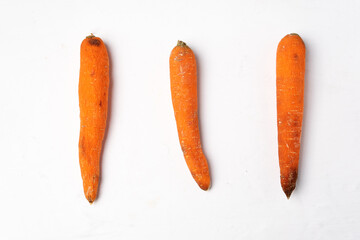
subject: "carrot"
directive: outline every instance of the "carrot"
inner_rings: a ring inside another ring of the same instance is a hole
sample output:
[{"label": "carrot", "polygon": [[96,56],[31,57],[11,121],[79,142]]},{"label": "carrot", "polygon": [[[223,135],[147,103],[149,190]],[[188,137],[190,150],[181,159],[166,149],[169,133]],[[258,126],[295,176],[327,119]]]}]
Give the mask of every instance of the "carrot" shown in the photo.
[{"label": "carrot", "polygon": [[102,148],[102,144],[105,132],[108,107],[109,70],[109,62],[107,50],[102,40],[94,35],[90,35],[84,39],[81,45],[80,58],[80,68],[79,87],[78,91],[79,95],[80,115],[79,159],[83,183],[84,193],[87,200],[91,203],[96,199],[98,190],[100,171],[100,156]]},{"label": "carrot", "polygon": [[206,158],[201,147],[198,117],[197,86],[197,70],[195,56],[192,50],[182,41],[178,41],[177,46],[172,51],[170,57],[170,77],[172,101],[174,110],[180,144],[188,167],[194,179],[202,190],[208,190],[210,186],[210,177],[208,165]]},{"label": "carrot", "polygon": [[296,182],[298,174],[298,168],[303,114],[304,98],[304,86],[305,64],[305,46],[300,36],[294,33],[285,36],[280,42],[277,49],[276,72],[277,106],[278,145],[281,186],[288,199],[296,186]]}]

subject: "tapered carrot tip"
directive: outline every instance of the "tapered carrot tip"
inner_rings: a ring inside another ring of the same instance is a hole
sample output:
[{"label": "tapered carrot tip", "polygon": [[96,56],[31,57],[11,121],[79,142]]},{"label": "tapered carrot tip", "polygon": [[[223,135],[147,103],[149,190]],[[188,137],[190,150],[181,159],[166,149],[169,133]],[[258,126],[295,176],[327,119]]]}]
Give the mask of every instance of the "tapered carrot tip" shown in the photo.
[{"label": "tapered carrot tip", "polygon": [[92,189],[90,186],[85,194],[86,199],[88,200],[91,205],[95,200],[97,196],[97,188],[95,185]]},{"label": "tapered carrot tip", "polygon": [[210,173],[208,165],[206,158],[204,154],[200,148],[197,148],[198,151],[193,154],[189,154],[185,149],[185,152],[183,147],[184,155],[185,159],[191,174],[193,178],[201,189],[205,191],[209,190],[211,186],[211,180]]},{"label": "tapered carrot tip", "polygon": [[281,175],[281,185],[284,192],[288,199],[289,199],[292,193],[296,187],[297,175],[297,171],[290,171],[290,173],[288,173]]},{"label": "tapered carrot tip", "polygon": [[211,186],[210,177],[208,176],[206,177],[204,178],[206,179],[200,180],[197,181],[198,185],[201,189],[205,191],[209,190]]},{"label": "tapered carrot tip", "polygon": [[287,197],[287,199],[291,199],[290,198],[292,192],[287,192],[285,193]]},{"label": "tapered carrot tip", "polygon": [[285,194],[287,197],[287,199],[289,199],[292,193],[295,188],[294,186],[293,188],[289,188],[285,189],[283,187],[283,190]]},{"label": "tapered carrot tip", "polygon": [[211,185],[210,183],[202,186],[199,187],[203,190],[206,191],[208,191],[210,189]]}]

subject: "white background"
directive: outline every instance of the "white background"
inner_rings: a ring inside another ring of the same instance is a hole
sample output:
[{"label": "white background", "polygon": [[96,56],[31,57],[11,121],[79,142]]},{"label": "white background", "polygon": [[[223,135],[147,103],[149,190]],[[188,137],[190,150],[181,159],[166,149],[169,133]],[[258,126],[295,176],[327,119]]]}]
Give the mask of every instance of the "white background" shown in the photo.
[{"label": "white background", "polygon": [[[0,239],[252,239],[360,239],[360,106],[359,102],[360,76],[360,1],[333,1],[325,0],[289,1],[204,1],[184,0],[172,1],[0,1],[0,157]],[[91,33],[102,38],[107,45],[111,60],[110,120],[102,161],[102,175],[99,196],[94,205],[89,205],[83,194],[78,157],[79,116],[78,97],[79,53],[81,40]],[[277,149],[275,69],[276,47],[281,38],[292,31],[300,34],[307,47],[305,106],[301,155],[297,187],[288,201],[280,186]],[[200,118],[203,147],[211,167],[212,187],[208,192],[201,191],[191,177],[180,150],[171,101],[169,78],[169,54],[179,38],[184,41],[195,51],[199,69]]]}]

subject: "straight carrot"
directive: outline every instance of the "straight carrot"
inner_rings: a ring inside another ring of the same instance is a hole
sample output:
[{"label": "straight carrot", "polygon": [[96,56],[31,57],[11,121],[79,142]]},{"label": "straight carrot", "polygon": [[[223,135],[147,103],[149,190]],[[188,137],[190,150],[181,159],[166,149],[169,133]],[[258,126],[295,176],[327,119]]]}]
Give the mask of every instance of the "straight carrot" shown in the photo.
[{"label": "straight carrot", "polygon": [[210,177],[208,165],[206,158],[201,147],[198,117],[197,86],[197,70],[195,56],[192,50],[182,41],[178,41],[177,46],[172,51],[170,57],[170,77],[172,101],[174,110],[180,144],[188,167],[194,179],[202,190],[208,190],[210,186]]},{"label": "straight carrot", "polygon": [[102,148],[102,144],[105,132],[108,107],[109,70],[109,62],[107,50],[102,40],[94,35],[90,35],[84,39],[81,45],[80,56],[80,72],[78,93],[79,95],[80,117],[79,157],[84,193],[87,200],[91,203],[96,199],[98,190],[100,171],[100,156]]},{"label": "straight carrot", "polygon": [[296,182],[298,174],[298,168],[303,114],[304,98],[304,86],[305,64],[305,46],[300,36],[296,34],[287,34],[280,42],[277,49],[276,72],[277,106],[278,145],[281,186],[288,199],[296,186]]}]

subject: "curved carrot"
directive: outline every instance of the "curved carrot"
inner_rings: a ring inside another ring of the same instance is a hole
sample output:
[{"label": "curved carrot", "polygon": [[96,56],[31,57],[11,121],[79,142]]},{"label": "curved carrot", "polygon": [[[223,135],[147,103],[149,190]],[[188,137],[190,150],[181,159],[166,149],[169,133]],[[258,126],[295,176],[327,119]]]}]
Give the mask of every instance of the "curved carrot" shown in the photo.
[{"label": "curved carrot", "polygon": [[278,148],[280,171],[280,175],[282,188],[287,197],[290,198],[291,192],[295,189],[298,172],[298,167],[303,114],[304,90],[305,58],[305,46],[299,35],[295,34],[289,34],[282,39],[279,44],[277,50],[276,74],[277,102],[277,115],[278,137]]},{"label": "curved carrot", "polygon": [[90,35],[81,43],[80,60],[80,68],[79,87],[78,91],[79,95],[80,115],[79,159],[85,196],[91,204],[96,198],[98,190],[100,170],[100,157],[106,124],[108,105],[109,71],[109,63],[107,50],[103,42],[100,38]]},{"label": "curved carrot", "polygon": [[170,76],[172,100],[180,143],[187,165],[194,179],[202,190],[208,190],[210,186],[210,177],[208,164],[201,147],[198,117],[197,88],[197,72],[195,56],[192,50],[182,41],[178,41],[177,46],[172,51],[170,57]]}]

